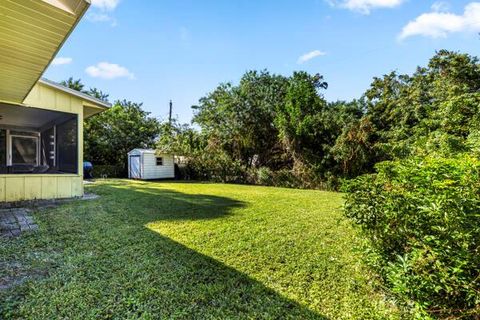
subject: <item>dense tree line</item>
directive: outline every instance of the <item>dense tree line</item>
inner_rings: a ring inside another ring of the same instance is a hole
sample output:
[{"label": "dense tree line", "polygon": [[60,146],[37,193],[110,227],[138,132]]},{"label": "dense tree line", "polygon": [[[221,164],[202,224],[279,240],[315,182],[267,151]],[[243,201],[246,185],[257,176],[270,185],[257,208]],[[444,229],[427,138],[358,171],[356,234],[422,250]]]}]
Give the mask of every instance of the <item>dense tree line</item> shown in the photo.
[{"label": "dense tree line", "polygon": [[341,155],[342,150],[335,148],[337,138],[342,134],[342,130],[350,123],[361,118],[363,114],[361,102],[356,101],[349,103],[339,102],[327,103],[321,92],[327,88],[327,84],[320,75],[310,75],[304,72],[296,72],[290,77],[273,75],[266,71],[252,71],[245,74],[238,85],[222,84],[211,93],[199,101],[199,105],[193,107],[194,111],[193,124],[201,129],[196,131],[190,125],[181,125],[175,122],[162,124],[158,146],[161,150],[173,152],[186,157],[189,174],[192,178],[211,179],[230,182],[272,183],[278,175],[283,176],[282,180],[295,186],[315,187],[343,172],[340,162],[335,158]]},{"label": "dense tree line", "polygon": [[304,72],[296,72],[290,77],[272,74],[267,71],[252,71],[245,74],[237,86],[230,83],[222,84],[200,100],[198,106],[194,106],[193,124],[201,129],[195,131],[191,126],[174,123],[161,125],[161,136],[168,136],[158,142],[159,148],[172,151],[187,158],[189,175],[195,178],[210,179],[232,182],[273,183],[278,175],[288,184],[301,187],[337,187],[339,179],[355,177],[372,171],[376,163],[387,160],[402,159],[413,155],[432,154],[453,154],[465,152],[472,152],[478,148],[478,111],[480,99],[480,67],[477,58],[470,55],[447,51],[439,51],[430,61],[426,67],[419,67],[413,75],[403,75],[393,72],[374,79],[370,87],[360,99],[349,102],[327,102],[321,93],[329,87],[321,75],[310,75]]},{"label": "dense tree line", "polygon": [[[480,102],[480,66],[477,57],[443,50],[437,53],[425,67],[419,67],[411,76],[394,72],[374,79],[370,87],[358,100],[327,102],[322,93],[329,87],[321,75],[296,72],[291,76],[274,75],[266,71],[250,71],[243,76],[238,84],[224,83],[200,100],[198,105],[193,107],[194,114],[192,125],[174,122],[160,123],[142,109],[142,105],[128,101],[116,101],[111,109],[85,122],[85,158],[98,164],[118,166],[125,174],[126,152],[136,147],[154,147],[183,156],[186,163],[185,176],[194,179],[209,179],[217,181],[285,185],[297,187],[337,188],[341,179],[354,177],[373,171],[375,164],[387,160],[403,159],[410,156],[431,154],[448,155],[469,152],[480,152],[480,138],[478,109]],[[86,89],[80,80],[71,78],[62,83],[66,86],[89,94],[99,99],[108,101],[108,95],[95,88]]]}]

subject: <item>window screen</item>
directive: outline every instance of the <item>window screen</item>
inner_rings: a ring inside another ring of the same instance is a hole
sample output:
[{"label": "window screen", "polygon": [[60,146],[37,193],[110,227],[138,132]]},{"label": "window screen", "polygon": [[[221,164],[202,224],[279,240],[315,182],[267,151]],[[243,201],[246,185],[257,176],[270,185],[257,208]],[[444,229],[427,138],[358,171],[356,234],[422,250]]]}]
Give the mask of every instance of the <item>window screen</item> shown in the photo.
[{"label": "window screen", "polygon": [[6,165],[7,156],[6,149],[6,130],[0,129],[0,167],[5,167]]},{"label": "window screen", "polygon": [[59,171],[66,173],[78,173],[78,135],[77,120],[76,115],[75,117],[61,124],[57,125],[56,129],[57,143],[57,162],[56,164]]}]

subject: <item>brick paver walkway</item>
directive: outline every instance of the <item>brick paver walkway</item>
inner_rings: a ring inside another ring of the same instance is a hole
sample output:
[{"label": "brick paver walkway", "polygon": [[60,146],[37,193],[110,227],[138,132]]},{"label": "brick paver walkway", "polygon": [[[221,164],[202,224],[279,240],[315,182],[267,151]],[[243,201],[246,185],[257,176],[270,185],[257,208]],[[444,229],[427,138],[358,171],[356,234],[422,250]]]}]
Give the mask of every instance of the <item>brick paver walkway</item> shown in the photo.
[{"label": "brick paver walkway", "polygon": [[21,233],[34,231],[38,229],[38,225],[34,222],[33,218],[29,209],[20,208],[12,209],[6,209],[0,210],[0,237],[7,238],[15,237],[20,235]]}]

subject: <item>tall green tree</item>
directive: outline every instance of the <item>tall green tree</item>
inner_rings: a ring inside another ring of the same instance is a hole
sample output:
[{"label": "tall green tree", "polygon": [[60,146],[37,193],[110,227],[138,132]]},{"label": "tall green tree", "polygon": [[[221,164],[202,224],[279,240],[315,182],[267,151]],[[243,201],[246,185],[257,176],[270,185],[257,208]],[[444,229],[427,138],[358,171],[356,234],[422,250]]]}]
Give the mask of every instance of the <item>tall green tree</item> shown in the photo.
[{"label": "tall green tree", "polygon": [[143,110],[141,104],[124,100],[118,101],[109,109],[85,121],[84,130],[85,134],[85,159],[93,162],[97,164],[108,165],[114,165],[126,171],[127,159],[127,153],[135,148],[153,148],[159,132],[159,123],[157,119],[150,117],[150,113]]},{"label": "tall green tree", "polygon": [[449,153],[456,152],[465,152],[465,140],[475,127],[470,125],[477,117],[479,109],[480,66],[476,57],[449,51],[440,50],[430,61],[427,67],[419,67],[413,75],[399,75],[395,73],[391,73],[381,78],[375,78],[370,88],[365,94],[367,109],[366,115],[374,126],[374,147],[379,156],[376,161],[391,159],[405,158],[413,154],[429,152]]},{"label": "tall green tree", "polygon": [[232,159],[240,162],[247,167],[258,166],[276,167],[281,159],[278,155],[281,148],[278,139],[278,130],[275,124],[276,113],[283,103],[289,79],[281,76],[273,75],[266,71],[259,72],[251,71],[245,74],[240,81],[239,85],[235,86],[229,83],[220,85],[212,93],[201,99],[199,105],[194,107],[195,115],[193,120],[209,138],[211,144],[215,144],[222,150],[229,154]]},{"label": "tall green tree", "polygon": [[109,102],[109,94],[106,93],[96,88],[90,88],[86,93],[97,99],[107,102]]},{"label": "tall green tree", "polygon": [[82,92],[86,92],[84,90],[85,86],[82,82],[81,79],[75,79],[72,77],[71,77],[66,80],[60,82],[60,84],[71,89]]},{"label": "tall green tree", "polygon": [[178,156],[189,156],[205,150],[207,142],[205,135],[187,124],[180,124],[177,119],[174,119],[170,122],[164,122],[159,125],[158,139],[156,143],[157,149],[161,152],[174,154]]},{"label": "tall green tree", "polygon": [[327,109],[327,102],[320,93],[320,89],[325,89],[329,86],[320,75],[310,75],[305,72],[296,72],[289,80],[285,98],[283,102],[278,109],[275,119],[275,123],[279,131],[279,136],[285,149],[291,156],[296,166],[301,165],[319,163],[326,157],[324,145],[330,143],[327,125],[330,125],[325,122],[325,112]]}]

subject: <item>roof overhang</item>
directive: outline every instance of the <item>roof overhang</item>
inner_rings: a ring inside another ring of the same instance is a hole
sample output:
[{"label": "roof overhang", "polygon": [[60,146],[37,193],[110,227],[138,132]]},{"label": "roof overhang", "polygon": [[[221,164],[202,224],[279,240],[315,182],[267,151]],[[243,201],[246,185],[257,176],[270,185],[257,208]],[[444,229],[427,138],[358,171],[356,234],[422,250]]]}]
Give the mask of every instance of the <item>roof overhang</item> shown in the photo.
[{"label": "roof overhang", "polygon": [[0,0],[0,100],[16,103],[22,103],[44,72],[84,14],[90,5],[90,0]]}]

